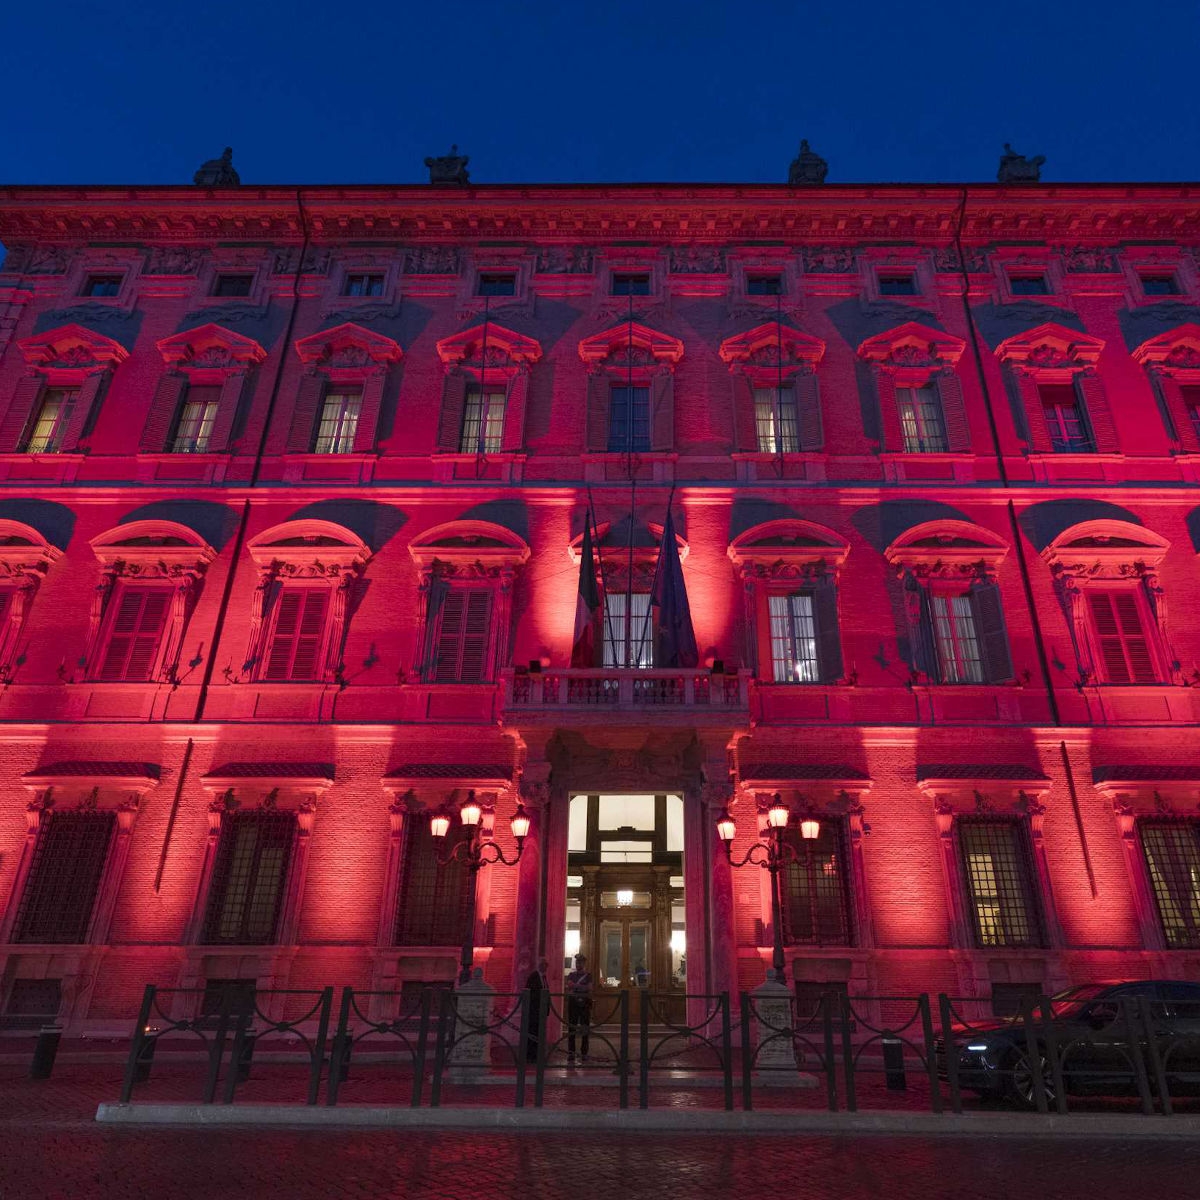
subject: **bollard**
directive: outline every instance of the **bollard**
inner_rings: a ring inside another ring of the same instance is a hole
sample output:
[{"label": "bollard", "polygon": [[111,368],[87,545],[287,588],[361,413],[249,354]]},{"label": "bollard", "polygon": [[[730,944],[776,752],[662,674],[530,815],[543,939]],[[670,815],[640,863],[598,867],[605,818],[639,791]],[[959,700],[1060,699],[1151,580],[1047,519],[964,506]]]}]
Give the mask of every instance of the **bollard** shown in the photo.
[{"label": "bollard", "polygon": [[143,1042],[137,1059],[135,1075],[135,1082],[143,1083],[149,1080],[151,1073],[157,1042],[156,1036]]},{"label": "bollard", "polygon": [[906,1091],[906,1080],[903,1047],[901,1040],[884,1036],[881,1040],[887,1090],[898,1091]]},{"label": "bollard", "polygon": [[256,1033],[247,1032],[242,1042],[236,1066],[237,1082],[242,1083],[249,1079],[257,1035]]},{"label": "bollard", "polygon": [[30,1079],[50,1079],[61,1038],[62,1028],[58,1026],[42,1026],[38,1034],[30,1070]]}]

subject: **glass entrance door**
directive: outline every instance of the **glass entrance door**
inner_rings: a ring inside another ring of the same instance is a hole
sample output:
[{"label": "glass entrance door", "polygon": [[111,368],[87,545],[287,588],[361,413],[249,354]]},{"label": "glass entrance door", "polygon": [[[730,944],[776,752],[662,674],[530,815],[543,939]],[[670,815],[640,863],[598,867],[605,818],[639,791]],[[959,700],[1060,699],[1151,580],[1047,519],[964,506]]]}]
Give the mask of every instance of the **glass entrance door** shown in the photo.
[{"label": "glass entrance door", "polygon": [[600,976],[596,980],[597,988],[611,991],[653,986],[653,940],[650,920],[630,917],[601,920],[599,932],[600,956]]}]

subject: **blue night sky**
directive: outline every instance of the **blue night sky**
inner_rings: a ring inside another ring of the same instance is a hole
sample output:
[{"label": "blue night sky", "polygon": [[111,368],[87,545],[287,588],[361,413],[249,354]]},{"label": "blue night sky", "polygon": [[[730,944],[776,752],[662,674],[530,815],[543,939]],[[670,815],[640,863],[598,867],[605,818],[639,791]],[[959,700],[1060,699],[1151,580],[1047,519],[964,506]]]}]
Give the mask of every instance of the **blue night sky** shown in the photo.
[{"label": "blue night sky", "polygon": [[1200,2],[1161,0],[1137,6],[1105,0],[1011,0],[991,6],[944,0],[732,4],[708,0],[614,0],[594,5],[548,0],[405,3],[241,0],[228,6],[151,0],[14,2],[0,16],[0,63],[9,112],[0,135],[0,180],[10,183],[179,183],[229,143],[244,183],[423,182],[423,159],[456,143],[469,155],[473,182],[782,181],[802,136],[830,162],[829,182],[993,180],[1003,141],[1025,155],[1046,154],[1044,181],[1181,180],[1200,177],[1200,129],[1195,95]]}]

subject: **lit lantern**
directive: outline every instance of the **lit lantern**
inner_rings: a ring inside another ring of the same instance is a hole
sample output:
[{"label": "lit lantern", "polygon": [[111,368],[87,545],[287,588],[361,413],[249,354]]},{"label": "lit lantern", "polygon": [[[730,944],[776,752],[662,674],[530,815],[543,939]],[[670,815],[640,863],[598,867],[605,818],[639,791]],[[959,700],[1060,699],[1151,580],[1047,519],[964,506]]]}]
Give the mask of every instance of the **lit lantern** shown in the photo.
[{"label": "lit lantern", "polygon": [[768,823],[770,827],[778,829],[786,827],[790,818],[790,810],[782,803],[781,799],[777,796],[768,811]]},{"label": "lit lantern", "polygon": [[721,841],[727,843],[731,843],[735,837],[736,831],[736,824],[734,820],[727,810],[722,813],[717,822],[717,827],[718,835]]},{"label": "lit lantern", "polygon": [[511,826],[512,834],[519,843],[526,837],[529,832],[531,821],[522,804],[518,802],[517,810],[511,820]]},{"label": "lit lantern", "polygon": [[470,790],[466,801],[460,809],[460,816],[463,825],[470,828],[476,827],[480,822],[482,814],[482,808],[476,800],[474,792]]},{"label": "lit lantern", "polygon": [[450,818],[443,813],[434,812],[430,818],[430,828],[432,836],[436,839],[441,839],[445,838],[448,832],[450,824]]},{"label": "lit lantern", "polygon": [[806,840],[813,841],[819,838],[820,834],[820,822],[816,817],[810,816],[806,816],[800,822],[800,829],[802,838]]}]

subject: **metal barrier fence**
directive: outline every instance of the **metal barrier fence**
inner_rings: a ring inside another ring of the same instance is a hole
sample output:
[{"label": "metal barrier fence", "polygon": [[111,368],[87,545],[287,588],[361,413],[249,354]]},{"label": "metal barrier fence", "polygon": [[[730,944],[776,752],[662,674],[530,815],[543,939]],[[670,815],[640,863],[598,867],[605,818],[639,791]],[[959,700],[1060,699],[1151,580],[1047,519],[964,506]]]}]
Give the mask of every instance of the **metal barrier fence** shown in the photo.
[{"label": "metal barrier fence", "polygon": [[273,1035],[301,1041],[307,1074],[306,1103],[317,1104],[324,1075],[327,1105],[364,1101],[436,1106],[462,1098],[461,1085],[471,1085],[471,1102],[525,1107],[530,1095],[536,1108],[564,1099],[558,1087],[606,1087],[620,1108],[648,1108],[658,1092],[718,1087],[724,1107],[732,1111],[738,1074],[742,1109],[750,1111],[768,1089],[779,1107],[779,1086],[798,1090],[783,1100],[833,1112],[896,1106],[962,1113],[965,1097],[994,1098],[1039,1112],[1068,1113],[1072,1103],[1090,1096],[1130,1096],[1145,1114],[1171,1114],[1181,1096],[1200,1096],[1200,1020],[1180,1022],[1162,1005],[1145,998],[1120,998],[1082,1008],[1044,997],[1026,1000],[1018,1014],[1006,1018],[980,1017],[981,1000],[938,995],[848,996],[830,991],[805,1007],[792,998],[741,993],[736,1040],[730,993],[680,996],[636,990],[607,994],[582,1004],[543,991],[535,1004],[529,994],[431,988],[414,995],[343,988],[332,1039],[333,991],[259,991],[252,1001],[226,995],[218,1011],[200,1016],[171,1015],[201,1009],[202,992],[146,987],[120,1096],[127,1103],[153,1070],[155,1049],[165,1037],[194,1038],[205,1064],[201,1101],[232,1103],[248,1075],[256,1044]]}]

